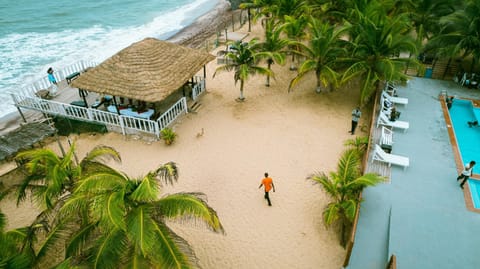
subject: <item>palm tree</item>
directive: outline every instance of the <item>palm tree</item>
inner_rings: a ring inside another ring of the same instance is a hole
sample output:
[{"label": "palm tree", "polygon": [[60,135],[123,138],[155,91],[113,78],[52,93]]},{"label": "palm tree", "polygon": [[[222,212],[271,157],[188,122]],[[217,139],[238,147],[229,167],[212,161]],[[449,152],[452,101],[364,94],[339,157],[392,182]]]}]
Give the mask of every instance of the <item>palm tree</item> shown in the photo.
[{"label": "palm tree", "polygon": [[272,76],[273,74],[271,70],[258,65],[261,59],[267,58],[270,54],[262,52],[258,52],[259,48],[257,39],[253,39],[249,42],[236,41],[230,45],[231,50],[227,52],[225,56],[227,64],[217,67],[213,77],[219,72],[226,71],[234,71],[234,78],[235,84],[240,80],[240,97],[236,100],[241,101],[245,100],[243,93],[245,81],[252,75],[259,74]]},{"label": "palm tree", "polygon": [[421,45],[423,41],[428,40],[434,35],[440,33],[440,19],[454,12],[455,10],[452,0],[422,0],[414,2],[414,8],[410,11],[410,15],[414,25],[417,38],[417,44]]},{"label": "palm tree", "polygon": [[324,191],[330,196],[332,200],[326,207],[323,212],[323,221],[327,227],[336,224],[340,225],[341,243],[344,247],[346,242],[345,237],[350,227],[355,216],[358,205],[361,201],[359,197],[360,192],[367,186],[373,186],[385,180],[376,174],[369,173],[362,175],[360,173],[360,156],[356,149],[348,149],[342,155],[338,163],[337,172],[331,172],[327,174],[322,172],[311,175],[308,179],[321,186]]},{"label": "palm tree", "polygon": [[[264,53],[267,61],[267,67],[271,72],[271,64],[276,63],[283,65],[285,61],[285,48],[288,46],[289,42],[288,40],[281,37],[283,29],[283,27],[271,20],[266,21],[265,37],[265,41],[258,43],[260,51]],[[270,76],[271,75],[267,74],[266,81],[266,87],[270,86]]]},{"label": "palm tree", "polygon": [[0,212],[0,246],[1,244],[0,253],[0,268],[11,269],[19,269],[26,268],[24,269],[32,268],[33,261],[32,254],[28,252],[30,249],[23,248],[25,236],[25,234],[16,230],[10,231],[5,231],[6,225],[7,220],[5,215]]},{"label": "palm tree", "polygon": [[0,245],[2,246],[0,249],[0,268],[13,268],[17,269],[22,268],[45,268],[45,263],[52,259],[52,250],[59,245],[57,245],[62,233],[66,231],[64,226],[59,225],[53,229],[49,229],[49,224],[44,221],[39,222],[36,220],[31,225],[24,227],[15,229],[5,232],[5,227],[6,219],[4,214],[0,213]]},{"label": "palm tree", "polygon": [[74,143],[62,158],[50,149],[34,149],[19,153],[15,158],[28,173],[19,185],[12,186],[7,192],[16,191],[18,204],[26,199],[27,193],[31,193],[38,206],[43,209],[30,226],[13,230],[10,234],[14,235],[20,247],[19,255],[23,258],[28,258],[28,268],[42,268],[52,261],[52,256],[56,256],[58,252],[56,248],[62,241],[71,228],[57,216],[58,210],[70,196],[76,183],[82,175],[88,174],[103,166],[102,161],[109,159],[120,161],[119,153],[109,146],[98,146],[88,153],[86,157],[77,165]]},{"label": "palm tree", "polygon": [[283,30],[286,34],[289,39],[293,41],[290,45],[290,50],[292,57],[292,62],[289,70],[296,70],[295,61],[295,56],[298,54],[294,53],[301,50],[299,45],[307,36],[305,29],[308,25],[309,20],[307,16],[303,15],[298,17],[294,17],[286,15],[284,18],[285,22],[283,26]]},{"label": "palm tree", "polygon": [[309,39],[309,44],[297,43],[301,48],[301,51],[297,52],[307,58],[306,59],[299,68],[297,76],[290,82],[289,90],[303,78],[307,74],[311,72],[315,72],[315,76],[317,80],[316,87],[316,91],[320,94],[322,82],[326,87],[329,83],[335,87],[337,86],[337,80],[338,74],[336,70],[338,66],[337,58],[342,57],[347,54],[346,47],[347,42],[341,39],[341,36],[348,30],[348,26],[338,28],[322,22],[312,17],[309,24],[311,33]]},{"label": "palm tree", "polygon": [[407,57],[400,57],[400,53],[409,53],[416,54],[417,49],[415,42],[409,33],[411,28],[408,14],[404,14],[398,15],[392,18],[380,12],[382,6],[378,3],[372,2],[367,5],[364,13],[356,8],[351,20],[353,25],[350,32],[353,44],[353,48],[351,57],[345,59],[345,63],[349,63],[349,67],[344,72],[342,78],[343,83],[357,76],[361,76],[362,80],[362,85],[360,91],[360,103],[363,105],[372,95],[375,91],[380,89],[379,81],[392,81],[407,80],[408,78],[403,72],[407,63],[417,66],[418,62]]},{"label": "palm tree", "polygon": [[369,141],[369,137],[367,136],[358,136],[354,138],[346,140],[344,144],[345,146],[356,149],[360,155],[363,155],[365,152],[367,148]]},{"label": "palm tree", "polygon": [[304,14],[308,11],[308,6],[305,0],[276,0],[274,5],[271,6],[270,9],[273,14],[273,17],[280,22],[285,22],[285,16],[298,17]]},{"label": "palm tree", "polygon": [[475,64],[479,62],[480,58],[480,50],[478,49],[480,46],[480,19],[479,15],[480,9],[480,1],[476,0],[468,0],[465,4],[465,8],[457,11],[447,16],[443,17],[440,21],[442,25],[442,30],[440,34],[430,40],[429,44],[427,44],[427,48],[432,48],[439,49],[441,54],[452,56],[460,55],[464,58],[472,55],[471,73]]},{"label": "palm tree", "polygon": [[77,166],[75,158],[75,144],[72,145],[64,157],[60,157],[52,150],[43,148],[30,150],[20,153],[16,156],[16,160],[27,170],[28,174],[19,185],[15,185],[11,188],[17,191],[17,204],[26,199],[27,190],[31,192],[38,205],[47,209],[53,209],[58,202],[65,200],[68,195],[73,192],[73,188],[76,182],[82,174],[82,170],[87,173],[90,170],[94,170],[96,166],[104,160],[111,159],[120,161],[119,153],[112,148],[107,146],[96,146]]},{"label": "palm tree", "polygon": [[[82,265],[93,268],[190,268],[198,266],[193,250],[188,243],[169,228],[164,221],[168,219],[200,219],[206,224],[208,228],[216,232],[223,232],[223,228],[216,213],[206,202],[205,196],[201,193],[179,193],[167,195],[160,198],[161,183],[171,184],[178,179],[178,169],[175,163],[170,162],[149,173],[141,178],[133,179],[122,173],[106,166],[86,176],[79,181],[72,196],[64,205],[60,214],[66,220],[80,224],[71,237],[66,252],[71,265]],[[78,221],[80,216],[76,212],[88,212],[87,221]]]}]

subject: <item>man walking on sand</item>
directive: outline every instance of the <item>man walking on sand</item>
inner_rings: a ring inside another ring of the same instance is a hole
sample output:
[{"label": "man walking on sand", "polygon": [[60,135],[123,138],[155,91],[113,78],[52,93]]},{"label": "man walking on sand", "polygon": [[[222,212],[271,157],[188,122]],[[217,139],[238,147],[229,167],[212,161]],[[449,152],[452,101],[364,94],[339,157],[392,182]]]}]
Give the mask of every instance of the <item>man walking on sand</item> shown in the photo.
[{"label": "man walking on sand", "polygon": [[353,136],[355,131],[355,130],[358,124],[359,118],[360,120],[361,114],[360,107],[356,107],[352,112],[352,118],[351,131],[349,131]]},{"label": "man walking on sand", "polygon": [[265,177],[261,182],[260,186],[258,187],[261,188],[263,184],[265,190],[265,194],[264,197],[267,201],[269,206],[272,206],[269,196],[269,192],[273,187],[273,192],[275,192],[275,186],[274,186],[272,178],[269,177],[268,173],[265,173],[264,175]]}]

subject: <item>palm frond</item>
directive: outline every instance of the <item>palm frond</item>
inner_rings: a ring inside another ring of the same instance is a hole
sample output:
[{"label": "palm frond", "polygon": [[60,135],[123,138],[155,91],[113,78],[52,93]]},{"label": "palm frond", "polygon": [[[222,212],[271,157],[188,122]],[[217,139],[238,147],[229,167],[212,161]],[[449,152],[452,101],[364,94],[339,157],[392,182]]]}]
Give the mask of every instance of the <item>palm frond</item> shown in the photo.
[{"label": "palm frond", "polygon": [[94,241],[94,248],[91,249],[91,255],[89,255],[90,268],[117,268],[119,263],[122,259],[127,251],[127,242],[128,240],[125,233],[121,229],[114,228],[103,232],[105,233]]},{"label": "palm frond", "polygon": [[95,223],[90,223],[82,227],[77,231],[69,238],[65,253],[66,257],[77,256],[81,254],[85,249],[86,246],[89,241],[89,238],[94,230],[97,228],[98,223],[94,222]]},{"label": "palm frond", "polygon": [[152,256],[160,268],[194,268],[198,267],[198,261],[194,252],[188,242],[183,239],[162,223],[155,223],[155,241],[157,242],[154,246]]},{"label": "palm frond", "polygon": [[169,162],[159,167],[154,173],[161,182],[164,182],[168,184],[172,184],[178,180],[179,175],[178,168],[175,162]]},{"label": "palm frond", "polygon": [[323,212],[323,217],[324,223],[327,227],[335,223],[339,218],[339,208],[337,203],[329,203]]},{"label": "palm frond", "polygon": [[222,225],[215,210],[208,205],[205,199],[205,195],[202,193],[177,193],[163,197],[154,204],[155,211],[160,213],[156,216],[158,217],[174,218],[181,217],[194,218],[202,220],[207,224],[210,229],[216,232],[225,232]]}]

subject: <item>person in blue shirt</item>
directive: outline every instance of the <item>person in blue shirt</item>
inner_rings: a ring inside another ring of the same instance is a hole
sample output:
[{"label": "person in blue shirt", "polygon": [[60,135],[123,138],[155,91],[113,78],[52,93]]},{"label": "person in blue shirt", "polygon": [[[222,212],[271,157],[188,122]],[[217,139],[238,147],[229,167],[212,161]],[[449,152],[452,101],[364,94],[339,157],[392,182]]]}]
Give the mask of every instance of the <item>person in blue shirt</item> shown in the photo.
[{"label": "person in blue shirt", "polygon": [[52,67],[51,67],[47,70],[48,76],[48,78],[51,83],[57,85],[57,82],[53,74],[53,72],[54,72]]},{"label": "person in blue shirt", "polygon": [[50,68],[47,70],[48,75],[48,79],[52,84],[52,88],[50,92],[52,96],[55,96],[57,93],[57,82],[53,74],[54,72],[52,67],[48,67]]}]

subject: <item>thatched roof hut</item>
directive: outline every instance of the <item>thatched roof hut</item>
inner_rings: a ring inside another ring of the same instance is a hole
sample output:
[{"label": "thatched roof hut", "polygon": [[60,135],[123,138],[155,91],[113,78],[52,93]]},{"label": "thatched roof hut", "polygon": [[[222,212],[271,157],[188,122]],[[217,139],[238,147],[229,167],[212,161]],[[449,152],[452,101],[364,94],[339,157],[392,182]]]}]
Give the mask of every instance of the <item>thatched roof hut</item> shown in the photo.
[{"label": "thatched roof hut", "polygon": [[208,53],[152,38],[146,38],[144,40],[134,43],[111,57],[99,65],[89,70],[70,83],[74,87],[103,94],[124,97],[149,102],[156,102],[160,101],[178,89],[197,73],[205,64],[216,58]]}]

